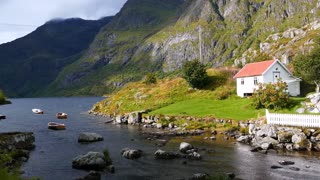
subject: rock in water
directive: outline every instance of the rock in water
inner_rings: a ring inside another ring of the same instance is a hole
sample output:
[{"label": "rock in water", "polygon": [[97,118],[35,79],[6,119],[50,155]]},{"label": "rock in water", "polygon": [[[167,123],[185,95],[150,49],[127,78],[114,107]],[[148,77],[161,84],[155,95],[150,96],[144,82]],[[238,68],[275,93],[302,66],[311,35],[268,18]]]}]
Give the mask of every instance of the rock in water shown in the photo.
[{"label": "rock in water", "polygon": [[157,150],[155,153],[155,159],[168,159],[166,160],[178,158],[181,156],[179,154],[172,152],[168,152],[161,150]]},{"label": "rock in water", "polygon": [[209,178],[210,176],[208,174],[204,173],[198,173],[194,174],[191,178],[188,179],[191,180],[205,180]]},{"label": "rock in water", "polygon": [[99,152],[88,152],[87,154],[78,156],[72,160],[72,167],[78,169],[95,170],[101,170],[105,168],[106,168],[106,161],[104,156],[105,155]]},{"label": "rock in water", "polygon": [[34,148],[35,147],[34,142],[35,142],[35,138],[32,132],[12,132],[8,133],[0,133],[0,149],[6,150],[10,150],[8,148],[10,147],[15,149],[19,149],[30,150]]},{"label": "rock in water", "polygon": [[98,172],[94,171],[90,171],[89,174],[88,174],[82,178],[78,178],[75,180],[100,180],[101,178],[101,174]]},{"label": "rock in water", "polygon": [[121,153],[123,157],[127,158],[128,159],[135,159],[140,158],[142,154],[142,150],[135,150],[127,148],[124,148]]},{"label": "rock in water", "polygon": [[81,133],[78,138],[78,142],[90,142],[103,141],[103,137],[100,135],[96,133],[95,133],[83,132],[85,133]]},{"label": "rock in water", "polygon": [[292,161],[279,161],[277,162],[281,165],[291,165],[296,164]]},{"label": "rock in water", "polygon": [[189,150],[193,149],[193,146],[191,144],[184,142],[181,143],[179,148],[180,152],[185,153]]}]

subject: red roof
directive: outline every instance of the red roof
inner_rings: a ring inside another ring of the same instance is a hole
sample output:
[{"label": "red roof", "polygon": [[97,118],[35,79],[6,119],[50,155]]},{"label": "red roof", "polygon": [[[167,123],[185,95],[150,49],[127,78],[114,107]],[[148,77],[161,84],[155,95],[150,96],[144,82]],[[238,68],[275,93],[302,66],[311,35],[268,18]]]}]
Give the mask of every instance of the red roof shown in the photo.
[{"label": "red roof", "polygon": [[234,77],[235,78],[246,77],[262,75],[276,60],[270,60],[266,61],[258,62],[246,64]]}]

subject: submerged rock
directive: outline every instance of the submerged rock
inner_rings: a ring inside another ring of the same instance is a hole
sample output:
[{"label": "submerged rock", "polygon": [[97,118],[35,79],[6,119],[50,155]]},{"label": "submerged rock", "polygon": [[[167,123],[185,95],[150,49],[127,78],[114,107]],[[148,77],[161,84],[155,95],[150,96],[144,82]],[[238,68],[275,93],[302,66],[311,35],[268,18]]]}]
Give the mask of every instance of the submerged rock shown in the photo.
[{"label": "submerged rock", "polygon": [[167,160],[171,159],[180,158],[180,155],[177,153],[171,152],[167,152],[159,149],[159,150],[156,151],[154,155],[155,155],[155,159],[167,159]]},{"label": "submerged rock", "polygon": [[104,138],[100,135],[96,133],[95,133],[83,132],[85,133],[81,133],[78,138],[78,142],[92,142],[103,141]]},{"label": "submerged rock", "polygon": [[77,178],[76,180],[100,180],[101,178],[101,174],[98,172],[94,171],[90,171],[89,174],[88,174],[85,176],[81,178]]},{"label": "submerged rock", "polygon": [[96,170],[101,170],[105,168],[106,168],[106,161],[104,156],[105,155],[99,152],[88,152],[87,154],[78,156],[72,160],[72,167],[78,169]]},{"label": "submerged rock", "polygon": [[296,164],[292,161],[288,161],[282,160],[284,161],[279,161],[277,162],[281,165],[291,165]]},{"label": "submerged rock", "polygon": [[135,150],[127,148],[124,148],[121,152],[122,156],[128,159],[135,159],[140,158],[142,154],[142,150]]}]

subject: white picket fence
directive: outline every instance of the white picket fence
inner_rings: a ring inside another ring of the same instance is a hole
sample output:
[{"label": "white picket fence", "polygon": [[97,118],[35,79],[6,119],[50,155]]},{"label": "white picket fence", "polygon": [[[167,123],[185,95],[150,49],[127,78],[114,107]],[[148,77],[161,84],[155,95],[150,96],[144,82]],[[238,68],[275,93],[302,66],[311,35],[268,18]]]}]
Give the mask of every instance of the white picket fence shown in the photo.
[{"label": "white picket fence", "polygon": [[293,114],[287,114],[273,113],[269,113],[269,112],[266,108],[266,114],[267,124],[284,125],[292,126],[311,127],[320,127],[320,115],[311,115]]}]

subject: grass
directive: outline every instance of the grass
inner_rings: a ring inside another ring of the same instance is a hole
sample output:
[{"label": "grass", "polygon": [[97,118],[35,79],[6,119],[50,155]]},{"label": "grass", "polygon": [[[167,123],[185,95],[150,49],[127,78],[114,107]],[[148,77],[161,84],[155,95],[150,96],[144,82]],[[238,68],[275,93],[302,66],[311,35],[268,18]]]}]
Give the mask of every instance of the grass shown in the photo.
[{"label": "grass", "polygon": [[233,98],[235,99],[218,100],[206,99],[195,99],[178,102],[151,112],[150,113],[151,115],[160,114],[170,115],[177,116],[194,116],[201,117],[212,116],[218,118],[237,120],[245,120],[250,119],[257,118],[264,115],[264,110],[257,110],[250,106],[252,100],[248,99]]}]

